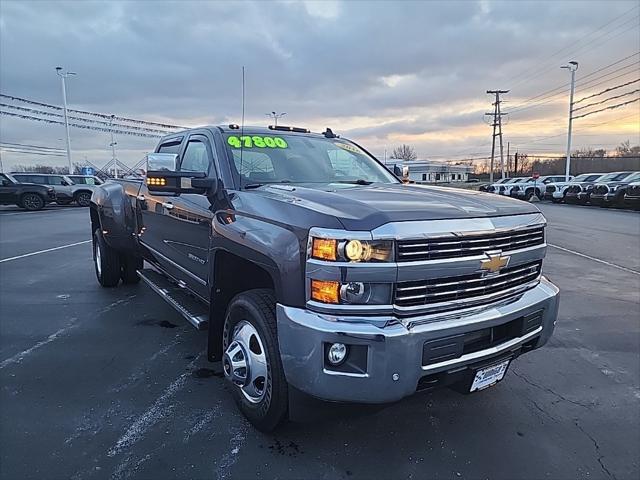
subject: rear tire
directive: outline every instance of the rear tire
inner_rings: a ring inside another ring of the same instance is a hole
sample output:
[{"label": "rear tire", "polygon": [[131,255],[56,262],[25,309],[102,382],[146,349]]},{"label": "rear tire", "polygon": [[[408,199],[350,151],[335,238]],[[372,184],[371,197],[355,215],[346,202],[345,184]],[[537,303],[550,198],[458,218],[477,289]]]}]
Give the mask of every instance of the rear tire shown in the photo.
[{"label": "rear tire", "polygon": [[77,204],[82,207],[88,207],[90,204],[91,197],[91,193],[87,192],[79,192],[79,193],[75,195],[74,199]]},{"label": "rear tire", "polygon": [[120,258],[121,268],[121,278],[124,284],[135,284],[139,282],[140,278],[137,273],[138,270],[142,269],[143,265],[143,258],[133,255],[122,254]]},{"label": "rear tire", "polygon": [[102,233],[100,229],[96,229],[93,238],[93,251],[94,265],[97,279],[101,286],[107,288],[111,288],[117,286],[120,280],[121,270],[120,257],[117,251],[106,244]]},{"label": "rear tire", "polygon": [[[260,431],[271,432],[285,419],[288,411],[288,386],[280,357],[276,325],[275,305],[276,301],[272,290],[257,289],[238,294],[230,303],[228,307],[223,332],[223,364],[225,375],[231,386],[236,404],[245,417]],[[241,362],[244,357],[248,366],[244,371],[248,383],[243,388],[233,381],[231,373],[235,371],[230,361],[239,357]],[[251,366],[257,357],[262,358],[266,365],[266,377],[257,376],[254,380]],[[244,350],[239,351],[237,347],[238,342]],[[265,378],[263,383],[257,383],[261,378]],[[246,338],[250,338],[249,345],[246,345]],[[249,332],[243,339],[243,331]],[[236,356],[232,355],[236,344]],[[258,384],[257,388],[250,387]]]},{"label": "rear tire", "polygon": [[45,205],[45,201],[43,197],[36,193],[25,193],[21,198],[19,203],[21,207],[29,211],[35,211],[43,209]]}]

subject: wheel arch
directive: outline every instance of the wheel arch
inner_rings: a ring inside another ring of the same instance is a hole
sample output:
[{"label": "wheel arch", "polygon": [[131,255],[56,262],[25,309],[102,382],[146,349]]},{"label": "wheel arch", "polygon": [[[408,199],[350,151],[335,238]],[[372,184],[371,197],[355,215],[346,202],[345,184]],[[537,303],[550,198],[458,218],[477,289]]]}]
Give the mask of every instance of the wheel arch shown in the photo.
[{"label": "wheel arch", "polygon": [[222,357],[222,331],[227,308],[232,299],[238,294],[249,290],[260,289],[268,289],[273,291],[278,302],[282,297],[282,290],[277,268],[274,262],[266,257],[260,261],[250,260],[227,250],[219,249],[212,256],[215,267],[212,273],[211,280],[208,345],[208,357],[210,361],[219,361]]}]

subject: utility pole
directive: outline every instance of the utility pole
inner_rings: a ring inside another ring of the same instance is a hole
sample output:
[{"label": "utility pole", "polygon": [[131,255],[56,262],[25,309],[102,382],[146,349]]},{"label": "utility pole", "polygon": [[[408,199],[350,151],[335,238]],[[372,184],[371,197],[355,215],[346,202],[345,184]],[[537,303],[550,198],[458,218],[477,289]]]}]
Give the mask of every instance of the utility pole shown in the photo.
[{"label": "utility pole", "polygon": [[570,61],[567,65],[562,66],[561,68],[569,69],[571,73],[571,87],[570,91],[569,114],[568,128],[567,145],[566,157],[565,180],[568,183],[570,174],[571,152],[572,130],[573,98],[574,100],[575,83],[575,74],[578,67],[578,62],[574,61]]},{"label": "utility pole", "polygon": [[510,172],[511,162],[510,153],[510,142],[508,142],[507,145],[507,169],[506,167],[507,173],[507,177],[509,176]]},{"label": "utility pole", "polygon": [[114,164],[114,175],[117,180],[118,177],[118,167],[116,158],[115,147],[118,144],[114,141],[113,126],[113,122],[115,118],[115,115],[111,115],[110,125],[110,129],[111,141],[110,145],[112,149],[112,160]]},{"label": "utility pole", "polygon": [[514,176],[517,176],[518,174],[518,156],[519,154],[517,150],[514,157]]},{"label": "utility pole", "polygon": [[277,113],[274,111],[271,112],[266,114],[265,115],[270,117],[274,119],[275,125],[276,127],[278,124],[278,119],[286,115],[286,112],[278,113]]},{"label": "utility pole", "polygon": [[66,86],[65,81],[66,77],[73,75],[77,75],[73,72],[62,72],[63,68],[59,66],[55,68],[57,75],[61,77],[62,90],[63,102],[63,106],[64,120],[66,132],[66,145],[67,151],[68,169],[68,173],[72,175],[72,163],[71,156],[70,137],[68,119],[67,109]]},{"label": "utility pole", "polygon": [[[490,183],[493,183],[494,179],[495,142],[496,136],[500,136],[500,147],[501,169],[502,178],[506,177],[505,176],[503,149],[502,130],[502,124],[501,117],[507,113],[502,113],[500,109],[501,100],[500,99],[500,94],[505,94],[509,92],[509,90],[487,90],[487,94],[495,95],[495,102],[491,104],[494,106],[494,113],[486,113],[487,116],[493,116],[493,121],[491,125],[493,127],[492,142],[492,149],[490,167]],[[496,133],[496,128],[498,128],[498,133]]]}]

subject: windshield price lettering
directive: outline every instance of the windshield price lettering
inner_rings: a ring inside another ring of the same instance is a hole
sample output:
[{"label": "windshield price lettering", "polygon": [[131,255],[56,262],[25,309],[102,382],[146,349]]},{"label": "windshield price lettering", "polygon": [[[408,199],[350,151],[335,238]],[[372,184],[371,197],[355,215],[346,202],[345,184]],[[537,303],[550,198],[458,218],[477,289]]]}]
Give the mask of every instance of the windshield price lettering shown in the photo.
[{"label": "windshield price lettering", "polygon": [[284,149],[289,147],[287,143],[282,137],[258,136],[228,136],[227,143],[234,148],[255,148],[253,147],[262,148],[280,148]]}]

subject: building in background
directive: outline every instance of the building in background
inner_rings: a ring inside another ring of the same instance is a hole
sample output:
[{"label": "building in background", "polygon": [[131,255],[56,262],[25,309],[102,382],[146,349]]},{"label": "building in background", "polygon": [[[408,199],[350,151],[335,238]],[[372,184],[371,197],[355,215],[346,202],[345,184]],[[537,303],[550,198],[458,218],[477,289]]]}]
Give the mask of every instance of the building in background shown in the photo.
[{"label": "building in background", "polygon": [[473,173],[473,165],[450,164],[441,162],[422,160],[405,161],[393,159],[389,159],[386,164],[387,168],[393,172],[396,165],[403,171],[407,172],[407,179],[412,182],[419,183],[449,183],[466,182],[469,178],[469,174]]}]

